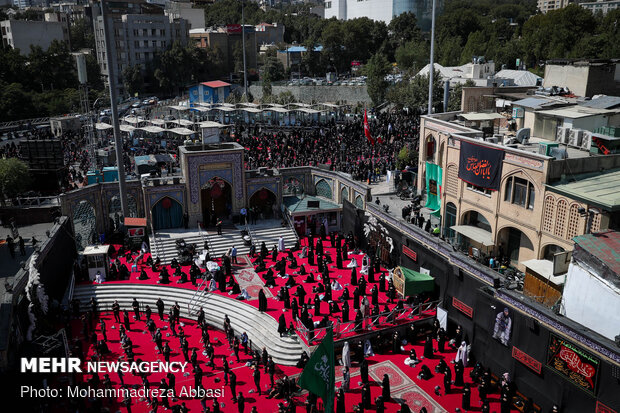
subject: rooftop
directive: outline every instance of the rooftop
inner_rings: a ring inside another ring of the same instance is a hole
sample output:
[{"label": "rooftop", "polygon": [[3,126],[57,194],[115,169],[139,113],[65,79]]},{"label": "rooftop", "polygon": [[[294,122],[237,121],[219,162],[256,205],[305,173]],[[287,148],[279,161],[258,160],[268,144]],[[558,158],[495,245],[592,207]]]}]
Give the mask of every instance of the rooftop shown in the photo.
[{"label": "rooftop", "polygon": [[576,176],[574,182],[562,182],[557,184],[547,185],[548,189],[554,192],[568,196],[573,199],[577,199],[607,211],[620,211],[620,169],[584,174]]},{"label": "rooftop", "polygon": [[231,86],[231,84],[229,83],[217,80],[216,81],[202,82],[201,84],[208,87],[215,88],[223,87],[227,86]]},{"label": "rooftop", "polygon": [[515,70],[505,69],[501,70],[495,74],[495,78],[502,78],[513,79],[515,85],[522,86],[536,86],[539,80],[543,79],[539,76],[538,76],[533,73],[526,70]]},{"label": "rooftop", "polygon": [[[283,198],[283,202],[288,210],[293,214],[297,214],[312,211],[334,211],[342,209],[340,205],[334,203],[318,197],[310,196],[306,195],[301,198],[297,196],[287,197]],[[318,202],[318,207],[309,207],[308,205],[309,201],[314,201]]]},{"label": "rooftop", "polygon": [[609,230],[603,232],[578,236],[573,239],[575,242],[576,246],[584,250],[601,262],[618,276],[620,277],[620,232]]},{"label": "rooftop", "polygon": [[600,109],[610,109],[620,107],[620,97],[614,96],[600,95],[602,96],[594,97],[590,100],[578,104],[581,106]]},{"label": "rooftop", "polygon": [[620,109],[612,110],[589,107],[578,105],[573,105],[564,107],[547,110],[544,110],[537,112],[541,114],[564,118],[576,119],[594,116],[607,115],[613,115],[617,113],[620,113]]}]

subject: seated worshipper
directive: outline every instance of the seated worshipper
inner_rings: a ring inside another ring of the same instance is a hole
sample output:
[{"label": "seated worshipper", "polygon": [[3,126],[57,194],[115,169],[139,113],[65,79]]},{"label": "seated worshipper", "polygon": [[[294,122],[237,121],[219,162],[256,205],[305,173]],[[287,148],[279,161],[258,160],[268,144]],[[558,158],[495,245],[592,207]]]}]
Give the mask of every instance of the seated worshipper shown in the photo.
[{"label": "seated worshipper", "polygon": [[369,270],[370,265],[369,264],[369,260],[368,255],[365,254],[362,259],[362,264],[360,274],[362,274],[367,275]]},{"label": "seated worshipper", "polygon": [[304,280],[303,282],[306,283],[314,283],[315,281],[315,279],[313,273],[311,272]]},{"label": "seated worshipper", "polygon": [[275,262],[277,261],[278,253],[277,247],[274,245],[272,248],[271,253],[272,257],[272,261]]},{"label": "seated worshipper", "polygon": [[307,275],[305,267],[302,263],[299,270],[294,272],[294,274],[303,275]]},{"label": "seated worshipper", "polygon": [[253,243],[250,247],[249,252],[249,256],[251,257],[255,257],[256,255],[256,247]]},{"label": "seated worshipper", "polygon": [[375,354],[372,348],[372,346],[370,340],[366,339],[364,343],[364,356],[367,357],[373,357]]},{"label": "seated worshipper", "polygon": [[102,271],[97,271],[95,278],[95,283],[101,284],[101,283],[105,282],[105,275],[100,272]]},{"label": "seated worshipper", "polygon": [[333,291],[339,291],[343,289],[342,285],[337,281],[339,280],[333,279],[335,280],[331,283],[331,287]]},{"label": "seated worshipper", "polygon": [[169,284],[170,282],[169,275],[167,269],[164,267],[160,273],[160,275],[158,283],[163,284]]},{"label": "seated worshipper", "polygon": [[337,313],[341,311],[336,301],[329,301],[329,310],[330,314]]},{"label": "seated worshipper", "polygon": [[290,265],[289,266],[290,269],[295,269],[299,267],[296,259],[294,258],[293,258]]},{"label": "seated worshipper", "polygon": [[264,261],[262,257],[258,256],[260,257],[253,263],[257,264],[257,266],[255,270],[258,273],[266,270],[266,266]]},{"label": "seated worshipper", "polygon": [[444,359],[440,359],[439,363],[435,368],[435,372],[443,374],[445,371],[445,370],[449,368],[447,364]]},{"label": "seated worshipper", "polygon": [[248,300],[251,298],[246,289],[242,289],[240,294],[235,298],[238,300]]},{"label": "seated worshipper", "polygon": [[179,281],[178,279],[176,283],[181,284],[185,283],[188,281],[187,276],[187,274],[179,269],[178,267],[176,272],[175,270],[175,276],[180,276]]},{"label": "seated worshipper", "polygon": [[347,263],[347,268],[354,268],[358,267],[358,265],[355,257],[353,257],[349,263],[348,265]]},{"label": "seated worshipper", "polygon": [[264,276],[266,286],[272,288],[276,286],[276,283],[273,274],[273,270],[271,267]]},{"label": "seated worshipper", "polygon": [[170,265],[171,268],[175,268],[180,267],[180,266],[176,258],[173,258]]},{"label": "seated worshipper", "polygon": [[292,250],[288,250],[287,253],[286,261],[287,260],[291,262],[293,262],[295,259],[293,253],[293,251]]},{"label": "seated worshipper", "polygon": [[232,289],[231,290],[229,294],[240,294],[241,292],[241,290],[239,284],[233,279]]},{"label": "seated worshipper", "polygon": [[208,286],[208,290],[211,292],[216,291],[217,289],[217,285],[214,277],[209,280]]},{"label": "seated worshipper", "polygon": [[418,375],[418,379],[427,380],[428,380],[433,377],[431,371],[428,366],[423,364],[421,367],[420,373]]},{"label": "seated worshipper", "polygon": [[349,291],[348,288],[343,288],[343,291],[340,298],[341,301],[345,301],[350,299]]},{"label": "seated worshipper", "polygon": [[137,278],[140,280],[147,280],[148,278],[146,271],[143,268],[140,273],[140,276]]},{"label": "seated worshipper", "polygon": [[313,287],[313,293],[325,293],[325,287],[323,283],[318,283],[317,285]]},{"label": "seated worshipper", "polygon": [[302,259],[306,258],[308,255],[308,247],[306,246],[305,245],[302,249],[301,253],[297,256]]},{"label": "seated worshipper", "polygon": [[417,355],[414,348],[413,347],[410,351],[410,353],[409,358],[405,359],[405,364],[410,366],[411,367],[415,367],[420,361],[417,357]]},{"label": "seated worshipper", "polygon": [[285,285],[288,287],[292,287],[296,285],[296,282],[294,276],[291,275],[290,277],[289,275],[287,281]]}]

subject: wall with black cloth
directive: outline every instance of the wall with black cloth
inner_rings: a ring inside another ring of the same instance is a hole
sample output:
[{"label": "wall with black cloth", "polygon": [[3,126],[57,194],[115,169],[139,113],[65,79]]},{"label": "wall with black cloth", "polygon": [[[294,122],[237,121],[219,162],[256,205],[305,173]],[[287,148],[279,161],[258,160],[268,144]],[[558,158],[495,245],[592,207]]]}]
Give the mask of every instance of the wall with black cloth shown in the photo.
[{"label": "wall with black cloth", "polygon": [[77,255],[71,224],[69,220],[64,217],[60,219],[60,224],[54,227],[51,232],[51,236],[46,242],[52,245],[42,245],[41,252],[37,266],[39,270],[41,280],[50,299],[54,299],[61,301],[71,276],[74,260]]},{"label": "wall with black cloth", "polygon": [[342,220],[341,223],[342,233],[346,236],[350,232],[357,236],[362,248],[366,248],[366,241],[363,235],[364,211],[359,209],[353,204],[347,200],[343,200]]}]

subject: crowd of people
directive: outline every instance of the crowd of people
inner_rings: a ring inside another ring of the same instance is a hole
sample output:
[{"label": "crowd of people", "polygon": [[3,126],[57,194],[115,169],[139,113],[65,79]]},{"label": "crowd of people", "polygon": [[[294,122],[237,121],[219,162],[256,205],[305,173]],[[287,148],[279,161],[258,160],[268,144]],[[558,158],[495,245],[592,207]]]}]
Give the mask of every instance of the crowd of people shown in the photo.
[{"label": "crowd of people", "polygon": [[417,147],[419,128],[419,116],[402,112],[378,112],[375,119],[369,120],[372,142],[364,136],[363,118],[359,117],[342,124],[326,124],[318,126],[285,131],[270,128],[266,130],[256,127],[241,131],[237,135],[238,142],[246,148],[246,164],[248,169],[255,169],[259,167],[278,168],[289,167],[327,165],[333,170],[348,173],[358,180],[372,182],[378,175],[385,175],[387,171],[395,168],[397,154],[406,143]]}]

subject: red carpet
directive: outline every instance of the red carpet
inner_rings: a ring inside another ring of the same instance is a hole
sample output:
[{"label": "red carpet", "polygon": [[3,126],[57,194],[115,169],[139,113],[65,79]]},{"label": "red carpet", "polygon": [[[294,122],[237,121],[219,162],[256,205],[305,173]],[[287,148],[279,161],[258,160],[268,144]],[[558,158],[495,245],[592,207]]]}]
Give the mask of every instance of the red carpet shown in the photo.
[{"label": "red carpet", "polygon": [[[434,374],[434,368],[443,356],[449,364],[456,352],[436,353],[435,359],[427,359],[414,368],[406,366],[404,362],[411,347],[415,348],[418,355],[423,354],[423,346],[417,343],[407,345],[401,354],[393,354],[389,351],[369,358],[369,374],[371,381],[371,391],[374,410],[374,399],[382,393],[379,383],[384,373],[389,375],[393,399],[406,399],[413,412],[418,412],[423,405],[429,413],[446,411],[453,412],[461,405],[461,389],[453,386],[451,394],[443,395],[443,374]],[[243,392],[246,402],[246,412],[250,411],[252,405],[257,404],[259,412],[277,412],[277,405],[283,400],[267,399],[265,394],[257,396],[251,369],[244,364],[251,359],[241,349],[240,354],[241,363],[237,363],[222,331],[210,329],[210,340],[214,344],[216,359],[214,369],[205,365],[207,359],[202,353],[199,330],[194,321],[182,320],[185,325],[183,329],[189,343],[189,352],[196,347],[198,354],[198,361],[204,373],[203,382],[204,389],[221,389],[223,383],[222,358],[226,357],[237,378],[237,392]],[[133,343],[136,360],[149,361],[164,360],[163,355],[158,354],[149,334],[145,329],[145,318],[143,313],[141,321],[132,320],[129,335]],[[124,353],[120,347],[118,328],[111,314],[101,315],[106,324],[108,343],[111,353],[104,357],[101,361],[117,361]],[[350,391],[345,393],[346,411],[351,412],[354,405],[359,404],[361,400],[359,369],[354,361],[351,371]],[[164,341],[169,343],[172,350],[171,361],[184,361],[177,337],[167,337],[163,329]],[[232,401],[229,385],[224,387],[225,396],[218,399],[224,412],[237,412],[237,406]],[[171,406],[185,402],[191,412],[202,412],[200,400],[182,397],[176,402],[170,401]],[[298,368],[277,365],[275,380],[285,374],[295,378],[302,372]],[[176,373],[176,391],[179,392],[182,386],[193,386],[194,380],[192,373],[185,378],[182,373]],[[429,381],[416,379],[422,364],[428,365],[434,375]],[[134,399],[131,412],[147,412],[151,410],[146,401]],[[103,401],[103,405],[115,411],[128,411],[117,399]],[[123,376],[125,384],[143,386],[140,377],[129,373]],[[165,373],[153,373],[147,378],[152,388],[157,388]],[[80,335],[86,357],[90,359],[94,353],[94,347]],[[305,391],[294,399],[297,411],[302,412],[306,395]],[[472,411],[480,411],[477,390],[472,388]],[[270,387],[268,375],[261,368],[261,387],[266,391]],[[499,412],[498,395],[490,395],[491,411]],[[399,409],[396,400],[386,403],[387,412],[395,412]],[[336,387],[340,387],[342,380],[342,367],[336,368]],[[114,387],[121,386],[117,373],[111,373],[110,378]],[[73,332],[81,332],[81,323],[77,319],[72,324]],[[166,325],[155,313],[153,319],[158,327]],[[434,389],[437,384],[441,387],[441,396],[435,396]],[[470,366],[465,371],[465,382],[469,382]],[[98,321],[95,320],[97,336],[101,338]],[[91,378],[89,374],[80,375],[83,381]],[[208,398],[207,406],[212,406],[212,398]],[[185,371],[191,371],[190,364]],[[160,412],[164,410],[160,402]]]}]

